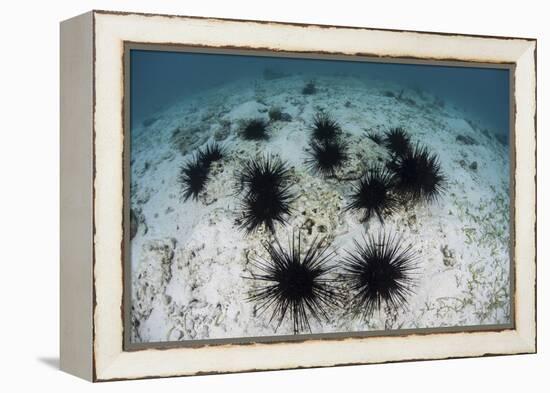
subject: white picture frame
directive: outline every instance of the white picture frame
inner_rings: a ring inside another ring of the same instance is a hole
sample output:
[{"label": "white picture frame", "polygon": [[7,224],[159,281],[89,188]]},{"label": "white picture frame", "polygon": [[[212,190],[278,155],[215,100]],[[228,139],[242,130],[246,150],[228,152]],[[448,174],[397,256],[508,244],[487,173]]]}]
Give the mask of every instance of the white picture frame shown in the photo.
[{"label": "white picture frame", "polygon": [[[332,26],[306,25],[177,16],[92,11],[61,23],[61,366],[63,370],[91,381],[101,381],[281,369],[531,353],[536,349],[536,39],[489,37]],[[207,345],[188,347],[125,349],[124,338],[124,209],[125,189],[123,172],[125,159],[124,56],[126,43],[233,49],[346,56],[358,56],[440,62],[451,61],[498,64],[507,64],[513,67],[513,88],[514,108],[511,140],[513,179],[512,183],[513,293],[513,327],[492,331],[435,332],[423,334],[379,335],[366,337],[314,338],[298,342],[285,342]]]}]

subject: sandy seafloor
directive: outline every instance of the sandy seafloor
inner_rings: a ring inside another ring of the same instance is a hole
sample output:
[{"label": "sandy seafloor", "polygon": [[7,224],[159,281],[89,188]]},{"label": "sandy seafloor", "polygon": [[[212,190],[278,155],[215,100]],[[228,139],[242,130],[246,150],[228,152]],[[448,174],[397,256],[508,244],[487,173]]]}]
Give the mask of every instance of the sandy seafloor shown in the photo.
[{"label": "sandy seafloor", "polygon": [[[243,277],[255,273],[249,258],[266,255],[259,242],[270,237],[263,231],[248,236],[236,226],[239,199],[235,197],[233,185],[236,170],[244,160],[271,153],[278,155],[292,166],[293,192],[299,196],[292,206],[294,211],[287,226],[277,226],[276,235],[285,246],[293,229],[302,228],[302,238],[310,242],[316,235],[327,236],[336,252],[335,263],[349,250],[353,250],[353,239],[361,239],[363,233],[398,232],[418,255],[415,294],[410,297],[407,308],[396,310],[382,309],[366,322],[342,310],[331,312],[331,321],[321,324],[310,317],[312,333],[320,333],[501,324],[510,322],[509,197],[509,148],[457,107],[428,93],[362,77],[336,75],[315,77],[318,93],[304,96],[300,91],[311,75],[294,75],[274,80],[254,79],[241,80],[190,96],[132,129],[131,172],[131,206],[139,223],[137,233],[131,242],[132,342],[154,342],[283,335],[292,334],[293,326],[288,314],[278,330],[276,322],[270,322],[271,311],[256,314],[254,303],[245,301],[248,291],[259,284]],[[356,177],[370,164],[387,160],[388,152],[366,137],[368,131],[384,132],[391,127],[403,127],[410,133],[413,143],[420,142],[438,154],[447,180],[447,190],[438,202],[403,207],[382,225],[373,217],[367,225],[361,224],[357,213],[345,211],[353,183],[349,181],[326,180],[310,173],[304,163],[313,115],[320,109],[330,112],[342,127],[351,158],[339,177]],[[214,164],[206,190],[195,200],[182,201],[178,180],[179,168],[199,148],[215,140],[222,144],[228,153],[223,162]],[[244,141],[238,135],[244,119],[268,118],[268,109],[278,107],[293,118],[288,122],[270,122],[268,141]]]}]

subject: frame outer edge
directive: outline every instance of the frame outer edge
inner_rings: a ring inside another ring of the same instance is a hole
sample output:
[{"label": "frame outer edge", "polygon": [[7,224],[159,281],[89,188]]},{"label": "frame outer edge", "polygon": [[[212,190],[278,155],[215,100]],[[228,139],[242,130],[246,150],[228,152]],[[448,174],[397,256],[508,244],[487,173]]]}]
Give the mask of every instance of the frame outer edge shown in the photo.
[{"label": "frame outer edge", "polygon": [[87,380],[93,381],[92,349],[93,343],[92,326],[92,292],[93,224],[92,220],[93,202],[92,182],[93,178],[92,154],[93,148],[92,140],[93,120],[92,108],[93,96],[92,82],[93,78],[93,67],[92,56],[93,40],[92,36],[93,12],[89,12],[60,23],[60,366],[61,370]]},{"label": "frame outer edge", "polygon": [[[98,331],[95,331],[94,343],[96,351],[94,358],[98,357],[101,361],[98,376],[92,378],[99,381],[171,376],[194,375],[249,371],[258,371],[254,369],[248,369],[244,368],[237,370],[229,368],[224,370],[214,369],[216,371],[184,371],[166,370],[162,372],[140,372],[139,367],[132,372],[126,368],[130,363],[134,363],[137,359],[136,355],[118,351],[96,343]],[[484,356],[527,353],[532,353],[536,351],[536,310],[529,310],[522,314],[521,323],[513,335],[506,335],[511,341],[511,348],[507,350],[490,351],[485,353],[473,354],[457,353],[451,356],[433,355],[411,358],[403,357],[400,361],[437,359],[461,357]],[[529,74],[527,78],[531,82],[526,89],[523,89],[524,99],[527,95],[528,100],[522,104],[523,121],[521,124],[527,134],[527,141],[521,145],[522,152],[527,156],[528,163],[524,166],[528,173],[523,173],[529,177],[523,184],[527,184],[527,194],[536,189],[536,163],[533,157],[529,158],[530,153],[536,152],[536,97],[532,97],[536,89],[536,77]],[[531,235],[536,235],[536,212],[531,213],[522,224],[531,225],[528,229],[523,225],[515,240],[522,239],[522,244],[526,252],[524,256],[528,257],[520,278],[528,281],[524,284],[530,288],[522,288],[527,291],[523,299],[526,303],[523,307],[534,307],[536,303],[536,286],[531,290],[531,284],[536,284],[536,250],[534,246],[535,242],[525,238]],[[533,66],[536,74],[536,58],[533,62],[533,51],[536,57],[536,43],[527,40],[522,42],[514,42],[515,48],[515,59],[519,63],[521,56],[517,56],[520,48],[524,49],[523,57],[531,56],[529,60],[522,59],[524,66],[527,62],[529,67]],[[147,350],[142,354],[154,358],[165,357],[159,352]],[[319,365],[306,363],[302,366],[290,365],[281,367],[278,369],[310,367],[319,367]],[[95,322],[98,322],[98,314],[103,314],[101,303],[97,309],[94,303],[94,314]],[[101,12],[93,12],[102,17],[114,17],[116,13]],[[347,364],[363,364],[370,363],[370,361],[355,363],[335,363],[331,366]],[[534,202],[530,195],[523,198],[524,202]],[[117,15],[117,18],[123,18],[130,15],[135,16],[141,14]],[[94,281],[94,286],[106,285]],[[531,174],[535,175],[535,181],[531,182]],[[388,360],[371,362],[380,363],[388,362]],[[109,344],[109,340],[105,341],[103,337],[103,344]],[[499,37],[500,40],[505,41],[506,37]],[[284,26],[289,24],[279,23],[277,25]],[[171,353],[173,350],[167,350],[165,354]],[[261,370],[274,369],[260,367]],[[97,196],[94,192],[94,197],[97,202]],[[152,15],[140,15],[143,16],[152,17]],[[189,16],[190,20],[197,19]],[[98,38],[94,37],[94,44]],[[520,125],[516,120],[516,126]],[[108,303],[113,301],[109,298]],[[438,33],[427,33],[434,35]],[[536,205],[536,195],[534,201]],[[96,218],[101,216],[96,214]]]},{"label": "frame outer edge", "polygon": [[[516,151],[515,186],[515,207],[524,212],[515,215],[516,232],[515,237],[516,246],[515,250],[516,272],[516,328],[520,337],[524,344],[526,353],[537,353],[537,347],[537,252],[536,248],[537,224],[536,208],[537,204],[537,165],[536,161],[537,147],[537,109],[536,86],[537,79],[536,58],[537,45],[536,41],[528,43],[524,53],[517,61],[518,67],[522,72],[516,74],[516,106],[515,139],[514,144]],[[524,105],[518,105],[519,101]]]}]

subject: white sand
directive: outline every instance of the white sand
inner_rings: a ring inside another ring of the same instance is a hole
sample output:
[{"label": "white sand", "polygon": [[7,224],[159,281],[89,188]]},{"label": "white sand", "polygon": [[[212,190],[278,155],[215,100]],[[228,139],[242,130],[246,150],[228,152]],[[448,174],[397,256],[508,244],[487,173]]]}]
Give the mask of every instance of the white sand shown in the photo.
[{"label": "white sand", "polygon": [[[131,205],[140,220],[138,231],[131,243],[134,342],[150,342],[292,334],[292,321],[288,316],[277,331],[269,311],[256,316],[254,304],[246,301],[247,292],[258,284],[245,278],[254,270],[247,261],[257,253],[264,255],[259,242],[270,238],[265,232],[247,236],[234,224],[238,214],[238,201],[233,192],[234,173],[243,160],[270,152],[279,155],[294,168],[294,191],[299,197],[292,206],[295,212],[287,227],[277,227],[277,237],[286,245],[293,228],[311,227],[311,233],[301,230],[307,243],[317,235],[328,235],[337,254],[335,262],[367,231],[374,234],[381,230],[398,232],[418,255],[417,285],[406,309],[379,311],[366,323],[341,311],[333,312],[331,321],[320,324],[310,318],[312,333],[496,324],[508,323],[510,319],[509,268],[508,246],[509,236],[509,167],[508,150],[489,134],[481,132],[465,120],[469,116],[447,102],[444,108],[434,105],[435,98],[428,93],[404,89],[403,99],[387,97],[385,91],[400,92],[400,87],[362,78],[335,76],[317,77],[318,94],[306,96],[300,92],[308,76],[293,76],[276,80],[243,80],[194,96],[158,114],[158,120],[148,127],[139,125],[132,130]],[[348,202],[352,183],[324,180],[311,174],[304,165],[312,116],[320,108],[328,110],[341,124],[350,147],[350,162],[344,171],[350,176],[360,174],[366,164],[387,159],[387,151],[366,138],[366,130],[384,131],[391,127],[402,126],[411,134],[413,143],[418,141],[438,153],[443,171],[449,180],[446,192],[439,202],[405,209],[386,219],[383,228],[376,219],[371,219],[366,229],[355,213],[342,211]],[[195,150],[216,137],[230,154],[221,164],[213,167],[211,179],[198,201],[182,201],[177,179],[179,168]],[[246,142],[236,136],[243,119],[268,118],[267,110],[274,106],[291,115],[293,121],[271,123],[269,142]],[[457,135],[470,136],[478,142],[474,146],[456,142]],[[179,127],[182,131],[174,139],[173,134]],[[478,169],[469,168],[475,160]]]}]

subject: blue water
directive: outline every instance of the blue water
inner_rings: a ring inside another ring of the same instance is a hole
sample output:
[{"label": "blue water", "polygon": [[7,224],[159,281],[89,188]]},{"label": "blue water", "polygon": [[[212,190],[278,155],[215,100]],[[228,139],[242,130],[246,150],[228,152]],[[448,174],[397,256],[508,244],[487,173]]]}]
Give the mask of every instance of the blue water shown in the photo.
[{"label": "blue water", "polygon": [[262,78],[266,69],[287,74],[336,75],[367,75],[372,78],[399,84],[406,88],[418,89],[433,94],[465,111],[468,115],[469,120],[478,121],[502,140],[507,141],[509,126],[510,100],[509,69],[401,64],[332,60],[300,59],[241,55],[211,54],[139,50],[131,50],[130,60],[131,72],[131,123],[141,122],[166,107],[191,94],[242,78]]}]

